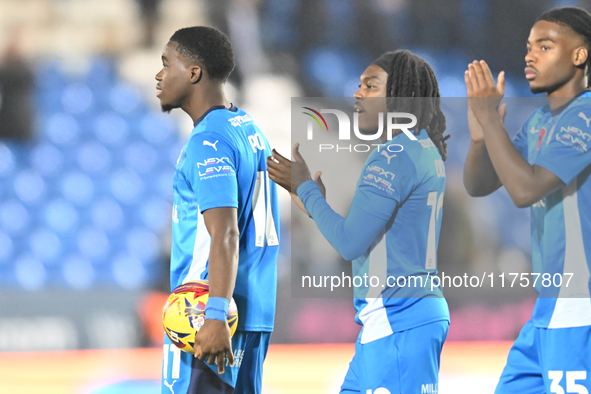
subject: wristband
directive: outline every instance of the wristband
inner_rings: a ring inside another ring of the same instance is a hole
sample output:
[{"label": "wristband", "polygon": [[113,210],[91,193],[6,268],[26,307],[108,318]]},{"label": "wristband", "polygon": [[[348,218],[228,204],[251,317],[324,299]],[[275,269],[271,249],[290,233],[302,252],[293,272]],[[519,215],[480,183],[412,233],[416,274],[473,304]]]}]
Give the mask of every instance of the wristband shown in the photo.
[{"label": "wristband", "polygon": [[222,297],[210,297],[207,302],[205,309],[205,319],[213,319],[217,320],[226,321],[230,302],[226,298]]}]

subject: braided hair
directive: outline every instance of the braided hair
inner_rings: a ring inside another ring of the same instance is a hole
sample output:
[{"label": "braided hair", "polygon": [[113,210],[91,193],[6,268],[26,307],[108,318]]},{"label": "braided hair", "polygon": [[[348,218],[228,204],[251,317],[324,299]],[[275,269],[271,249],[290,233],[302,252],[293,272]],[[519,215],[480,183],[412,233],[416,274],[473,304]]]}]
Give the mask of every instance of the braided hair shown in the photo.
[{"label": "braided hair", "polygon": [[438,149],[444,162],[447,158],[447,145],[446,141],[451,135],[443,136],[446,129],[446,119],[440,107],[440,96],[437,79],[432,69],[426,61],[420,57],[407,50],[398,50],[387,54],[390,61],[389,68],[384,70],[388,75],[386,96],[394,99],[389,101],[389,111],[393,108],[397,111],[409,112],[417,116],[417,123],[414,134],[418,135],[421,129],[425,129],[432,141]]},{"label": "braided hair", "polygon": [[[564,7],[553,9],[543,14],[537,21],[545,21],[555,23],[570,28],[573,32],[582,37],[588,50],[591,50],[591,14],[583,9],[575,7]],[[587,67],[587,87],[591,89],[591,54],[589,52],[585,66]]]}]

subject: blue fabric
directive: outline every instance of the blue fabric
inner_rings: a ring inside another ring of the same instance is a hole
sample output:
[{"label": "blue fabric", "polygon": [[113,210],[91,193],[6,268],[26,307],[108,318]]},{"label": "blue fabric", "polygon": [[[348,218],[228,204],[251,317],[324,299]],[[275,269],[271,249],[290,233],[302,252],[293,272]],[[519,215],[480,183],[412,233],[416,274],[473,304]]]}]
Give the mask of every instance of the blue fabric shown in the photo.
[{"label": "blue fabric", "polygon": [[[441,211],[445,186],[445,171],[440,153],[430,139],[426,131],[422,130],[415,142],[403,134],[396,136],[386,144],[373,150],[363,167],[348,215],[345,219],[331,209],[314,181],[304,182],[297,190],[298,195],[323,235],[344,258],[352,261],[354,276],[372,275],[371,267],[382,264],[388,266],[383,271],[389,277],[416,277],[420,280],[417,285],[401,286],[386,283],[386,277],[381,278],[382,287],[376,290],[366,286],[354,287],[356,322],[364,325],[363,331],[372,339],[389,333],[408,329],[438,320],[449,320],[449,312],[440,287],[431,287],[430,278],[437,273],[436,253],[442,217]],[[366,327],[366,322],[371,322],[371,327]],[[388,325],[384,320],[387,315]]]},{"label": "blue fabric", "polygon": [[[511,394],[516,393],[527,394],[550,393],[584,393],[591,390],[591,326],[556,329],[537,328],[531,319],[523,328],[519,336],[510,350],[506,364],[494,394]],[[581,391],[583,386],[588,391]]]},{"label": "blue fabric", "polygon": [[351,362],[343,384],[340,393],[358,393],[362,394],[371,393],[385,394],[414,393],[438,393],[438,378],[441,350],[446,338],[449,327],[449,323],[445,321],[439,321],[396,333],[367,344],[361,344],[360,340],[356,341],[354,358]]},{"label": "blue fabric", "polygon": [[230,302],[226,298],[220,297],[209,297],[206,304],[205,311],[205,319],[212,319],[224,321],[226,320]]},{"label": "blue fabric", "polygon": [[211,239],[204,223],[202,212],[212,208],[232,207],[237,209],[238,226],[240,233],[237,278],[233,296],[239,313],[238,330],[247,331],[272,331],[275,311],[277,272],[277,259],[279,248],[279,211],[276,186],[267,176],[266,158],[271,155],[271,150],[265,137],[248,114],[238,108],[214,107],[197,121],[193,131],[183,147],[178,160],[173,181],[174,200],[173,205],[171,268],[171,289],[185,282],[208,278],[209,251]]},{"label": "blue fabric", "polygon": [[[586,241],[591,238],[591,92],[586,92],[571,102],[561,111],[552,112],[548,105],[534,111],[513,140],[514,146],[530,164],[542,167],[556,175],[565,185],[531,205],[532,260],[533,272],[541,275],[535,285],[539,297],[533,310],[533,324],[537,327],[559,328],[591,325],[591,302],[581,303],[575,299],[590,298],[591,243]],[[550,280],[543,281],[543,275]]]},{"label": "blue fabric", "polygon": [[[232,338],[232,349],[235,363],[232,367],[226,359],[225,372],[221,376],[217,372],[217,364],[210,365],[196,358],[191,354],[181,351],[171,344],[167,336],[164,342],[164,351],[170,353],[164,357],[165,363],[163,367],[162,394],[172,392],[168,386],[172,386],[173,393],[202,394],[260,394],[262,389],[262,381],[263,365],[268,349],[271,336],[271,332],[251,332],[237,331]],[[175,356],[175,352],[179,353],[176,357],[180,358],[177,375],[173,375]]]}]

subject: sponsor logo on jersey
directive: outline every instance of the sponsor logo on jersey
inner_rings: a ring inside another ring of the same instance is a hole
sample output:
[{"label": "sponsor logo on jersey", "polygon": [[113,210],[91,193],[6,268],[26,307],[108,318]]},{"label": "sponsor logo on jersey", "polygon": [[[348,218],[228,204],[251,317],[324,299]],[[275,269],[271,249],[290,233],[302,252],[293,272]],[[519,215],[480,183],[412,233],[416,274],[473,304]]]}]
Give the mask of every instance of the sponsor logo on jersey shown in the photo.
[{"label": "sponsor logo on jersey", "polygon": [[385,179],[389,178],[393,180],[395,178],[395,174],[391,172],[385,170],[381,167],[376,165],[371,165],[366,168],[366,170],[384,177]]},{"label": "sponsor logo on jersey", "polygon": [[571,145],[576,149],[582,152],[587,152],[588,149],[587,145],[591,140],[591,135],[582,131],[582,130],[573,126],[569,126],[567,127],[561,127],[560,132],[556,134],[556,140],[566,145]]},{"label": "sponsor logo on jersey", "polygon": [[375,187],[389,194],[391,194],[395,191],[392,187],[392,183],[385,178],[371,173],[363,176],[364,183]]},{"label": "sponsor logo on jersey", "polygon": [[529,129],[529,133],[534,134],[539,133],[539,130],[536,129],[532,126],[530,130]]},{"label": "sponsor logo on jersey", "polygon": [[591,141],[591,135],[588,133],[583,132],[582,130],[573,126],[570,126],[566,127],[561,127],[560,133],[561,132],[567,133],[582,139],[588,142]]},{"label": "sponsor logo on jersey", "polygon": [[210,142],[206,140],[204,140],[203,143],[204,146],[210,146],[214,148],[215,150],[216,151],[217,151],[217,147],[215,146],[219,141],[217,140],[213,143]]},{"label": "sponsor logo on jersey", "polygon": [[251,122],[252,120],[252,118],[247,114],[243,115],[234,117],[229,119],[228,120],[234,128],[235,127],[242,125],[244,123]]},{"label": "sponsor logo on jersey", "polygon": [[232,160],[228,157],[222,157],[220,158],[216,157],[212,157],[214,158],[209,158],[205,160],[202,162],[198,162],[197,165],[198,168],[203,167],[205,167],[218,164],[231,164]]},{"label": "sponsor logo on jersey", "polygon": [[199,175],[202,177],[207,175],[211,175],[217,173],[227,173],[234,172],[234,171],[231,166],[217,166],[213,167],[210,167],[205,170],[205,172],[199,171]]}]

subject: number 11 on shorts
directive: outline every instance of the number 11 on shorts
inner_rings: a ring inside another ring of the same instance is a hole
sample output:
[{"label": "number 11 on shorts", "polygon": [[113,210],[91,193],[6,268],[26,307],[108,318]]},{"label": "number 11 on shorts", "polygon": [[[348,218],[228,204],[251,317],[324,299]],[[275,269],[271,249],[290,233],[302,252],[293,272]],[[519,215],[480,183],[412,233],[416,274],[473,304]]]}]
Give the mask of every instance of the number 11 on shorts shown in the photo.
[{"label": "number 11 on shorts", "polygon": [[564,371],[548,371],[548,378],[551,380],[550,391],[553,394],[565,394],[569,393],[584,394],[589,394],[589,392],[585,386],[576,383],[577,380],[586,380],[587,376],[587,371],[566,371],[566,393],[560,384],[564,375],[565,375]]}]

